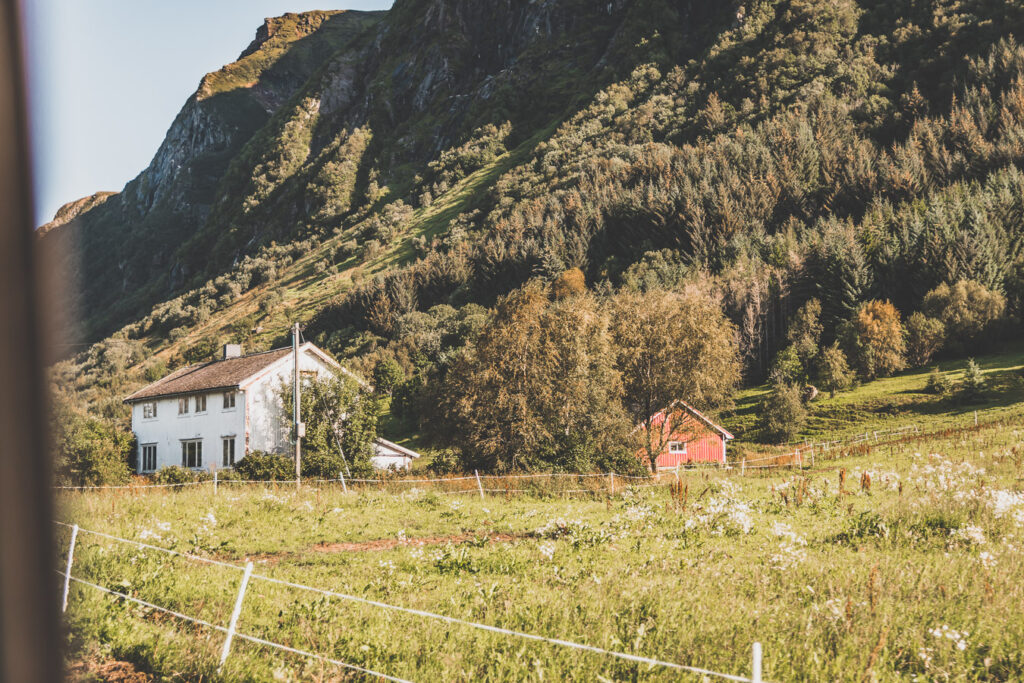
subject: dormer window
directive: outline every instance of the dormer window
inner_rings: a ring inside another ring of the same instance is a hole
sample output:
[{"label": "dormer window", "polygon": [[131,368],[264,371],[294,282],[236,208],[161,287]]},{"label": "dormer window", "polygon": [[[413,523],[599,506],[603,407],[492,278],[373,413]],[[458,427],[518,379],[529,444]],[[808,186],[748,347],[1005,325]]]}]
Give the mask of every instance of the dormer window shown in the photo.
[{"label": "dormer window", "polygon": [[157,404],[155,401],[153,402],[142,403],[142,415],[144,419],[151,419],[157,417]]}]

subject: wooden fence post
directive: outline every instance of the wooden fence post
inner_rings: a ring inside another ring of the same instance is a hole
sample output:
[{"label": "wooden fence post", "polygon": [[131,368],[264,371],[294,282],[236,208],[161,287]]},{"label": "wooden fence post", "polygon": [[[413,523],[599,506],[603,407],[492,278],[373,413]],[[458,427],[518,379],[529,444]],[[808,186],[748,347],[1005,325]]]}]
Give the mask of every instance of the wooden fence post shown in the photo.
[{"label": "wooden fence post", "polygon": [[248,583],[253,570],[253,564],[251,561],[246,564],[233,611],[231,616],[225,641],[223,647],[218,672],[222,668],[227,658],[236,629]]},{"label": "wooden fence post", "polygon": [[339,478],[342,484],[343,489],[343,493],[347,493],[348,492],[346,483],[343,472],[339,470]]},{"label": "wooden fence post", "polygon": [[79,529],[77,523],[72,529],[67,557],[62,602],[62,612],[66,612],[67,607],[73,560],[73,556]]},{"label": "wooden fence post", "polygon": [[754,642],[752,648],[752,666],[751,683],[762,683],[762,647],[760,642]]},{"label": "wooden fence post", "polygon": [[214,495],[217,495],[218,489],[218,472],[214,467],[213,474],[213,485]]},{"label": "wooden fence post", "polygon": [[614,472],[609,472],[609,483],[610,495],[614,496],[615,489],[614,476]]},{"label": "wooden fence post", "polygon": [[484,492],[481,481],[479,475],[478,470],[474,470],[475,475],[481,501],[485,498]]}]

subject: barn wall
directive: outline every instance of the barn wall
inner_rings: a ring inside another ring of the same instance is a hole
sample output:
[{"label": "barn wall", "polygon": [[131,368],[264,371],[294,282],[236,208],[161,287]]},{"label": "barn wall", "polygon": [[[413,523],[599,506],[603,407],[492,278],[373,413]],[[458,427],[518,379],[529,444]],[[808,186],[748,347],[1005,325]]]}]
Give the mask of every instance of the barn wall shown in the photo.
[{"label": "barn wall", "polygon": [[[690,463],[722,463],[724,454],[724,437],[718,432],[708,427],[706,423],[687,412],[679,412],[670,420],[664,420],[664,414],[655,419],[655,428],[661,427],[661,435],[655,435],[652,439],[652,443],[656,448],[660,446],[661,451],[657,458],[657,467],[669,469]],[[686,454],[669,452],[668,445],[672,441],[682,441],[687,443],[687,450]],[[646,461],[646,451],[641,451],[639,456]]]}]

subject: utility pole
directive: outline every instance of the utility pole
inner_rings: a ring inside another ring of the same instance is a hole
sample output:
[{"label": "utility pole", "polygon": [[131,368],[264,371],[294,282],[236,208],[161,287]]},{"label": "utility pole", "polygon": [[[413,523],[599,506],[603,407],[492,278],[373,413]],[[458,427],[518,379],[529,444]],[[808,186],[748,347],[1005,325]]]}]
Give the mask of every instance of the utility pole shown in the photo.
[{"label": "utility pole", "polygon": [[295,433],[295,473],[297,489],[300,485],[301,475],[301,441],[304,435],[305,427],[300,415],[300,382],[299,359],[299,325],[296,321],[293,327],[293,417]]}]

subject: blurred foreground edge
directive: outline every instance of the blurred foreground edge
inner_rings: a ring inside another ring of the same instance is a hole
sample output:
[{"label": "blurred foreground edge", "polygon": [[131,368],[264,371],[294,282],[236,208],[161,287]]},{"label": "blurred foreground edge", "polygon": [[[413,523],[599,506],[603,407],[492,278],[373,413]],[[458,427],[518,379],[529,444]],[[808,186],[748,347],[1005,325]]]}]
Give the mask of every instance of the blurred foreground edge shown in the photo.
[{"label": "blurred foreground edge", "polygon": [[20,6],[18,0],[0,0],[0,681],[14,683],[57,682],[62,676],[60,624],[58,618],[58,582],[52,563],[52,514],[50,456],[46,446],[44,378],[41,366],[43,349],[40,273],[35,261],[31,186],[22,47]]}]

